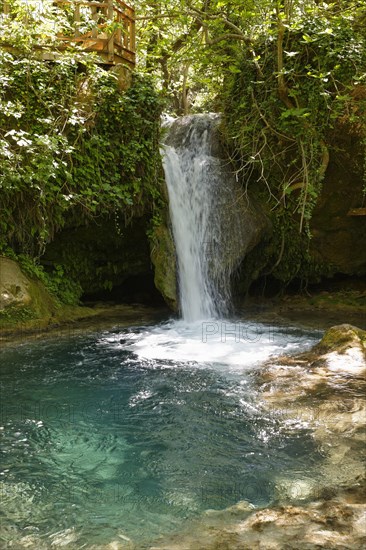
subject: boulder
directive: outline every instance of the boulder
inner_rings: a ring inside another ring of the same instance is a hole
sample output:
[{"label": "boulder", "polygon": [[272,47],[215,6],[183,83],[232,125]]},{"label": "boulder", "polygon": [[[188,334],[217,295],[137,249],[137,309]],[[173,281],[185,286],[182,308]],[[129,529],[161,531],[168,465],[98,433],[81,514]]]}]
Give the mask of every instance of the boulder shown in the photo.
[{"label": "boulder", "polygon": [[0,257],[0,311],[12,306],[23,307],[29,306],[32,300],[29,290],[31,284],[28,278],[24,275],[19,266],[15,261],[5,257]]},{"label": "boulder", "polygon": [[10,325],[14,326],[18,323],[23,323],[27,321],[38,319],[42,319],[46,325],[51,318],[60,307],[55,298],[52,297],[44,285],[41,281],[25,274],[21,269],[17,262],[5,257],[0,257],[0,321],[1,329]]},{"label": "boulder", "polygon": [[341,325],[333,326],[325,333],[321,341],[314,349],[320,353],[329,352],[336,352],[342,354],[351,348],[356,348],[365,355],[366,351],[366,331],[348,324],[343,324]]}]

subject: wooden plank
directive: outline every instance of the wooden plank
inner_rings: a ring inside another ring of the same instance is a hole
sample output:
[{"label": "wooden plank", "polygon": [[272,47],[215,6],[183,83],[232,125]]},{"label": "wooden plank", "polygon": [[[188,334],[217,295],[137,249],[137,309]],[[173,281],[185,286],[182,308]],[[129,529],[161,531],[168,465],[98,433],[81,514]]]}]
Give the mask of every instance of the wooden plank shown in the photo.
[{"label": "wooden plank", "polygon": [[74,10],[74,14],[75,36],[79,36],[80,34],[79,28],[80,20],[80,5],[76,4]]},{"label": "wooden plank", "polygon": [[119,6],[121,7],[122,11],[127,12],[130,10],[130,11],[134,11],[134,8],[133,8],[125,3],[123,0],[115,0],[115,3]]},{"label": "wooden plank", "polygon": [[135,21],[133,21],[131,22],[130,33],[130,41],[129,48],[133,51],[135,52],[136,50],[136,44],[135,25]]},{"label": "wooden plank", "polygon": [[122,34],[122,30],[120,26],[122,20],[121,19],[120,15],[117,12],[117,15],[115,17],[116,22],[120,25],[118,27],[116,30],[115,37],[115,41],[117,44],[121,44],[122,42],[123,37]]},{"label": "wooden plank", "polygon": [[91,17],[95,24],[95,28],[92,29],[92,38],[96,39],[98,35],[98,20],[100,16],[100,15],[97,10],[97,7],[93,6],[91,6]]},{"label": "wooden plank", "polygon": [[[61,8],[68,5],[73,7],[73,14],[74,32],[73,36],[57,35],[58,42],[55,53],[65,50],[73,45],[87,51],[96,51],[102,63],[114,64],[123,61],[133,69],[136,61],[135,50],[135,10],[121,0],[102,0],[98,1],[92,0],[53,0],[52,2]],[[89,8],[91,18],[95,25],[89,33],[81,34],[80,29],[82,16],[81,9],[84,5]],[[112,33],[105,32],[109,22],[115,22],[119,24],[118,28]],[[3,13],[9,13],[10,9],[8,0],[3,0]],[[36,49],[51,48],[45,44],[40,44],[33,47]],[[51,51],[44,53],[44,59],[54,57]]]},{"label": "wooden plank", "polygon": [[[108,58],[110,62],[114,62],[114,37],[115,33],[113,31],[109,38],[108,45],[108,50],[109,56]],[[107,17],[110,21],[114,21],[114,4],[113,0],[108,0]]]},{"label": "wooden plank", "polygon": [[365,216],[366,214],[366,207],[362,207],[364,208],[354,208],[349,210],[347,215],[350,216]]},{"label": "wooden plank", "polygon": [[114,0],[108,0],[107,5],[107,16],[109,20],[113,21],[114,19]]},{"label": "wooden plank", "polygon": [[65,5],[73,5],[86,6],[91,7],[89,6],[102,7],[107,7],[109,3],[105,2],[101,2],[80,0],[54,0],[55,5],[56,4]]}]

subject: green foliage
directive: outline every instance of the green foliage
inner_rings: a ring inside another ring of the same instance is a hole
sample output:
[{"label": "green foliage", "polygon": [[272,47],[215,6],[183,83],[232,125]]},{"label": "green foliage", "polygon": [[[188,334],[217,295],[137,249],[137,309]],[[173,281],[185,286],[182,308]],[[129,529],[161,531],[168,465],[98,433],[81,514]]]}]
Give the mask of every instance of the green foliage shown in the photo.
[{"label": "green foliage", "polygon": [[267,249],[267,266],[264,270],[285,283],[296,277],[314,279],[327,268],[315,265],[309,254],[312,214],[319,197],[331,150],[332,136],[348,127],[362,141],[365,137],[366,96],[364,83],[366,71],[366,46],[364,33],[358,30],[350,13],[312,7],[305,10],[292,12],[291,16],[280,10],[272,13],[272,24],[265,34],[258,34],[255,41],[245,47],[237,58],[237,71],[227,76],[224,100],[224,132],[234,151],[233,157],[246,188],[250,185],[260,192],[268,203],[274,226],[274,239],[271,249]]},{"label": "green foliage", "polygon": [[16,258],[23,272],[31,278],[41,281],[49,292],[56,298],[59,304],[63,304],[72,305],[77,304],[82,293],[81,285],[68,277],[63,266],[57,264],[53,266],[53,269],[51,273],[47,273],[41,265],[39,265],[35,259],[25,255],[20,255]]},{"label": "green foliage", "polygon": [[103,214],[123,211],[126,222],[135,214],[154,210],[160,200],[160,160],[158,148],[161,103],[148,79],[135,75],[130,89],[124,93],[119,90],[117,75],[99,68],[88,57],[66,54],[56,62],[44,62],[33,58],[19,57],[0,50],[0,78],[3,84],[0,100],[0,180],[1,195],[0,250],[10,245],[16,252],[37,256],[42,254],[45,245],[68,220],[77,219],[78,223]]},{"label": "green foliage", "polygon": [[11,306],[5,309],[0,310],[0,326],[2,329],[2,325],[8,326],[15,325],[19,325],[19,323],[23,323],[27,321],[31,320],[35,318],[35,314],[31,307],[24,307],[20,308],[15,306]]},{"label": "green foliage", "polygon": [[[20,261],[22,267],[31,277],[40,279],[59,301],[68,304],[77,303],[82,291],[66,262],[58,262],[46,271],[40,266],[39,260],[48,245],[62,228],[84,225],[91,221],[111,218],[121,220],[117,232],[135,216],[146,216],[155,222],[163,203],[161,196],[161,162],[159,152],[160,116],[163,105],[150,77],[133,74],[131,87],[126,91],[120,89],[119,78],[121,69],[108,71],[97,65],[94,55],[70,49],[53,61],[44,61],[36,56],[41,44],[43,52],[54,51],[59,35],[74,34],[72,6],[54,4],[52,0],[36,1],[9,0],[10,15],[0,14],[0,236],[0,252]],[[90,10],[81,6],[80,33],[87,32],[96,24],[90,18]],[[112,283],[105,280],[106,289]]]},{"label": "green foliage", "polygon": [[7,46],[14,46],[24,54],[28,54],[32,55],[34,44],[41,44],[45,49],[56,42],[58,33],[65,35],[72,33],[72,19],[69,17],[71,6],[66,9],[59,9],[52,0],[7,0],[0,3],[0,11],[3,12],[4,3],[7,7],[8,15],[0,15],[0,30],[1,42]]},{"label": "green foliage", "polygon": [[181,114],[186,113],[191,109],[197,112],[214,109],[216,105],[216,98],[222,89],[223,77],[227,72],[238,70],[233,61],[247,30],[252,27],[256,3],[252,0],[224,2],[217,0],[161,0],[154,2],[147,0],[141,0],[136,3],[138,30],[138,55],[141,67],[149,73],[154,74],[158,83],[166,96],[169,110]]}]

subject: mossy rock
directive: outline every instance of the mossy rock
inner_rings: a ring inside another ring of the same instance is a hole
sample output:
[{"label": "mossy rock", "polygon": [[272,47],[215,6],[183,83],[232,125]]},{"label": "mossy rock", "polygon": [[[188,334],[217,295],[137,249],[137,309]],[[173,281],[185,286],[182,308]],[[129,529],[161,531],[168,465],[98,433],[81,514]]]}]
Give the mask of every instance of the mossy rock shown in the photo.
[{"label": "mossy rock", "polygon": [[343,353],[350,348],[355,347],[361,349],[366,355],[366,331],[349,324],[343,324],[332,327],[327,331],[318,345],[313,349],[318,352],[323,353],[332,352]]},{"label": "mossy rock", "polygon": [[43,319],[51,318],[59,308],[57,301],[51,296],[41,281],[26,276],[21,270],[16,261],[1,256],[0,261],[0,327],[4,327],[20,323],[34,319]]},{"label": "mossy rock", "polygon": [[4,310],[10,307],[27,307],[31,302],[31,296],[29,290],[30,283],[26,276],[22,272],[18,264],[14,261],[4,257],[0,257],[0,311]]},{"label": "mossy rock", "polygon": [[177,284],[176,267],[176,257],[174,243],[170,230],[166,225],[162,224],[155,228],[151,238],[151,259],[155,269],[154,280],[155,285],[163,297],[168,306],[174,311],[178,310]]}]

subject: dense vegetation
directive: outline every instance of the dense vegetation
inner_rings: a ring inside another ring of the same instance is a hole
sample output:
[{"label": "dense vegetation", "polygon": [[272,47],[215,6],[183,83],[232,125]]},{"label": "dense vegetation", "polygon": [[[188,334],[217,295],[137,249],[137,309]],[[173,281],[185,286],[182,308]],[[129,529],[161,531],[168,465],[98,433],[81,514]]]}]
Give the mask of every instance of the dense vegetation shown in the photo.
[{"label": "dense vegetation", "polygon": [[[159,119],[162,107],[176,114],[220,109],[224,114],[223,133],[238,176],[243,183],[243,192],[255,191],[267,205],[274,227],[274,239],[262,252],[261,272],[270,272],[286,283],[296,276],[309,277],[328,267],[315,266],[308,253],[312,216],[334,146],[334,135],[347,127],[365,145],[365,125],[366,31],[365,2],[322,2],[311,0],[230,0],[165,0],[136,2],[138,30],[138,66],[143,75],[134,74],[132,87],[121,93],[116,74],[99,67],[91,56],[72,50],[53,62],[39,61],[34,55],[34,45],[41,41],[51,49],[58,33],[72,33],[71,7],[61,10],[50,0],[43,2],[10,0],[12,17],[2,16],[0,23],[1,42],[5,47],[0,50],[0,133],[1,185],[0,253],[20,257],[30,272],[57,233],[69,224],[84,224],[103,215],[116,219],[116,231],[134,217],[147,213],[153,224],[158,223],[162,206],[159,151]],[[54,281],[64,280],[64,266],[58,264],[53,272]],[[94,24],[84,12],[81,31],[89,31]],[[79,287],[71,296],[70,302],[82,291]]]},{"label": "dense vegetation", "polygon": [[[366,136],[365,114],[366,110],[366,23],[364,2],[321,2],[310,0],[210,1],[194,2],[176,0],[172,2],[141,2],[151,17],[144,19],[146,66],[161,70],[162,88],[173,101],[171,106],[181,113],[204,109],[219,110],[224,113],[223,134],[238,177],[242,180],[244,192],[254,192],[267,207],[274,229],[272,242],[260,249],[260,262],[247,259],[246,271],[267,273],[286,284],[294,278],[313,280],[336,271],[336,267],[314,260],[310,252],[313,213],[322,191],[324,178],[331,159],[343,153],[338,135],[348,134],[353,140],[352,153],[360,166],[356,178],[363,178]],[[359,205],[366,199],[357,190]]]},{"label": "dense vegetation", "polygon": [[[250,45],[244,50],[247,54],[238,59],[238,72],[227,78],[224,104],[227,136],[234,145],[234,159],[246,188],[254,187],[266,198],[274,227],[274,239],[262,254],[264,271],[286,283],[297,277],[307,280],[315,280],[320,276],[332,272],[332,266],[316,263],[309,252],[312,215],[321,193],[324,179],[330,160],[341,153],[337,134],[348,134],[356,138],[352,153],[361,164],[358,176],[366,180],[359,149],[366,144],[366,91],[365,87],[366,67],[366,47],[364,33],[358,28],[349,13],[329,12],[321,17],[313,9],[291,17],[277,12],[272,31],[256,38],[256,59],[250,58]],[[358,198],[361,205],[362,197],[361,192]]]},{"label": "dense vegetation", "polygon": [[1,151],[2,159],[1,186],[2,190],[1,247],[9,245],[17,252],[38,256],[42,254],[45,245],[71,216],[77,216],[81,223],[90,217],[122,209],[126,218],[143,208],[153,205],[158,196],[157,182],[159,165],[156,156],[158,133],[159,102],[152,88],[145,80],[135,76],[133,85],[124,95],[119,91],[116,75],[100,69],[92,63],[85,64],[71,56],[65,56],[58,62],[46,63],[30,58],[19,59],[3,51],[0,59],[1,77],[5,84],[2,97],[1,130]]},{"label": "dense vegetation", "polygon": [[[0,49],[0,79],[2,83],[0,102],[0,186],[1,190],[0,253],[20,258],[24,269],[42,277],[53,291],[58,291],[63,300],[72,301],[82,292],[76,281],[67,285],[68,293],[59,286],[65,287],[64,265],[55,265],[53,273],[46,275],[37,262],[57,232],[71,224],[84,224],[103,215],[115,219],[115,231],[128,224],[132,217],[146,213],[154,220],[160,206],[160,158],[158,148],[161,101],[148,77],[135,74],[130,88],[124,92],[119,88],[117,73],[99,67],[92,56],[78,52],[66,53],[55,61],[46,62],[36,58],[31,46],[44,26],[52,20],[51,12],[38,22],[32,20],[17,26],[18,32],[12,39],[18,48],[16,54]],[[21,41],[19,29],[23,32]]]}]

